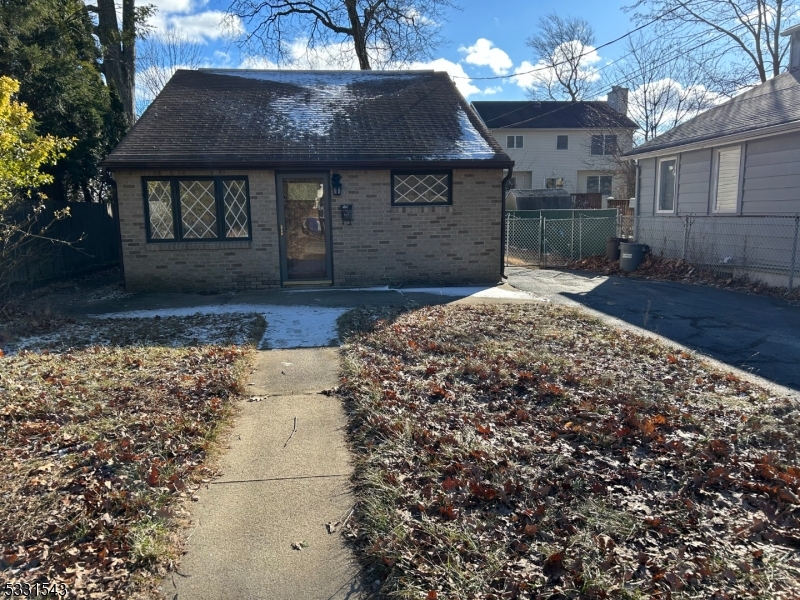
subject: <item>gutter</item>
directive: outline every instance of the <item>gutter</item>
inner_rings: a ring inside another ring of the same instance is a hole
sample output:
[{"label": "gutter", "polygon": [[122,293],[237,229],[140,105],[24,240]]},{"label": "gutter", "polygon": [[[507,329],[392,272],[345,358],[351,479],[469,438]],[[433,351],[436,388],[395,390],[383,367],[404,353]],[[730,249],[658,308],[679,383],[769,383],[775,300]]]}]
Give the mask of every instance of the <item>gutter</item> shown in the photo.
[{"label": "gutter", "polygon": [[113,172],[107,168],[103,168],[102,175],[103,181],[111,186],[112,190],[112,209],[114,214],[114,218],[117,236],[119,259],[120,274],[123,285],[125,284],[125,275],[124,264],[123,247],[121,233],[121,224],[120,220],[119,207],[117,183],[113,178]]},{"label": "gutter", "polygon": [[501,279],[506,277],[504,271],[505,265],[505,248],[506,226],[506,219],[505,215],[506,209],[506,186],[513,174],[513,169],[514,163],[508,168],[508,174],[503,178],[501,186],[501,238],[500,243]]}]

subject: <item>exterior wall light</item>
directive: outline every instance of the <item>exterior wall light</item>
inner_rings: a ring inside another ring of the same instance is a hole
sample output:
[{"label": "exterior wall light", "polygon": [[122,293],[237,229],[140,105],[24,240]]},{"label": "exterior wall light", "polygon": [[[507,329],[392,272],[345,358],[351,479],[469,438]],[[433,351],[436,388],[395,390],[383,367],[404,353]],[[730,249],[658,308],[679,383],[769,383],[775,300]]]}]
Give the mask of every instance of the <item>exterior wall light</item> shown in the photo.
[{"label": "exterior wall light", "polygon": [[341,175],[337,173],[331,176],[331,184],[333,195],[340,196],[342,192]]}]

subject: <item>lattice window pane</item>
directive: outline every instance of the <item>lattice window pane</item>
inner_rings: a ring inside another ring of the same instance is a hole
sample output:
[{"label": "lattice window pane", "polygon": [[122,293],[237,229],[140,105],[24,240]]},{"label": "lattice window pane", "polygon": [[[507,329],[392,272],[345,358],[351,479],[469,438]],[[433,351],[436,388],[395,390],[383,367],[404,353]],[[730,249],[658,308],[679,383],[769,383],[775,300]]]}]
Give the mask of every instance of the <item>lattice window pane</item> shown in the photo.
[{"label": "lattice window pane", "polygon": [[148,205],[150,232],[150,238],[154,240],[171,240],[175,239],[172,201],[170,180],[164,181],[147,181],[148,199]]},{"label": "lattice window pane", "polygon": [[247,238],[249,234],[246,185],[244,180],[222,180],[226,230],[226,238]]},{"label": "lattice window pane", "polygon": [[180,194],[182,233],[184,239],[211,239],[217,237],[217,225],[216,206],[213,180],[199,180],[195,181],[180,181]]},{"label": "lattice window pane", "polygon": [[449,174],[406,175],[394,174],[394,204],[413,204],[450,203],[449,190]]}]

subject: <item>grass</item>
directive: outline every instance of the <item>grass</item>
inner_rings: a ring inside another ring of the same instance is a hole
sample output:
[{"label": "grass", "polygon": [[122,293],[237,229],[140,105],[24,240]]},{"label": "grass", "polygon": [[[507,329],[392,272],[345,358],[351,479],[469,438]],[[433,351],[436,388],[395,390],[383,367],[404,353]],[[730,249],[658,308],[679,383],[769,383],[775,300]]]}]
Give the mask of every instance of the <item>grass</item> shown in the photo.
[{"label": "grass", "polygon": [[697,358],[628,331],[615,330],[570,310],[543,304],[430,307],[377,320],[368,327],[355,328],[345,348],[345,373],[339,392],[349,408],[351,442],[358,458],[355,481],[359,502],[348,532],[373,580],[380,580],[380,596],[390,598],[635,598],[640,597],[793,598],[800,587],[800,471],[797,454],[800,411],[796,400],[777,398],[731,373],[716,371]]},{"label": "grass", "polygon": [[[217,345],[206,334],[213,331],[228,339],[230,326],[211,319],[205,326],[194,316],[183,322],[179,319],[96,320],[91,323],[92,336],[83,336],[89,324],[67,324],[44,341],[53,348],[0,357],[0,573],[4,582],[64,582],[75,597],[161,597],[157,587],[160,576],[173,566],[181,550],[181,528],[187,513],[183,507],[200,484],[215,474],[209,460],[243,390],[243,380],[253,344]],[[261,316],[242,316],[237,322],[236,339],[259,340],[266,324]],[[177,340],[187,345],[175,347],[160,344]],[[91,345],[98,336],[107,342],[103,345]],[[200,331],[207,343],[196,341]]]}]

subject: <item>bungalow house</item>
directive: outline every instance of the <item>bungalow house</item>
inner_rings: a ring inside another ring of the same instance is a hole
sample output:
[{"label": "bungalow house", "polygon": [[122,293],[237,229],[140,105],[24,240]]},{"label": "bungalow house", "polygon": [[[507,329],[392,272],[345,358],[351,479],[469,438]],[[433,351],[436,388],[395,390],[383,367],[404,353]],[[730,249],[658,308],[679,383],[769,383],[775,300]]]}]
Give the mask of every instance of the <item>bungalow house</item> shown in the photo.
[{"label": "bungalow house", "polygon": [[784,32],[792,41],[789,70],[715,107],[626,153],[637,165],[636,214],[642,218],[637,238],[661,253],[686,256],[686,241],[691,236],[697,246],[695,253],[709,262],[722,262],[767,282],[785,285],[787,274],[791,282],[793,263],[798,270],[797,220],[789,217],[800,215],[800,25]]},{"label": "bungalow house", "polygon": [[260,288],[306,284],[352,286],[416,283],[496,283],[502,276],[503,170],[510,171],[514,164],[475,115],[446,74],[429,71],[376,72],[214,70],[179,70],[103,164],[115,181],[125,278],[128,289],[201,290]]},{"label": "bungalow house", "polygon": [[572,194],[588,194],[629,198],[629,193],[618,156],[631,148],[633,133],[639,126],[627,116],[628,89],[614,86],[606,101],[474,101],[472,106],[515,163],[512,187],[521,190],[561,188]]}]

